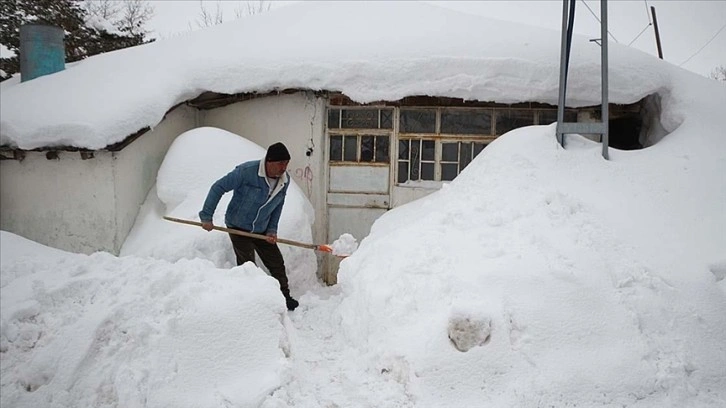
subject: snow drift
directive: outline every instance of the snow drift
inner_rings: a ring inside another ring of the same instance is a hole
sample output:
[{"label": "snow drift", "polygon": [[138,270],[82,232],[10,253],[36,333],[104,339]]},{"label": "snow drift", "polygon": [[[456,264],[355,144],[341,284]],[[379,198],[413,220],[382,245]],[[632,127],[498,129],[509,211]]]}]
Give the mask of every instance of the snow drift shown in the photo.
[{"label": "snow drift", "polygon": [[118,258],[106,253],[97,253],[90,256],[66,253],[39,245],[7,232],[0,232],[2,251],[2,329],[0,333],[0,355],[2,359],[2,406],[29,407],[192,407],[221,405],[231,403],[237,406],[257,406],[269,392],[280,386],[290,348],[285,327],[285,306],[277,281],[249,263],[229,270],[216,269],[207,259],[183,260],[175,263],[132,257]]},{"label": "snow drift", "polygon": [[722,176],[726,167],[726,118],[716,110],[726,101],[726,88],[712,81],[683,76],[666,102],[671,119],[683,117],[680,127],[654,147],[630,152],[611,150],[611,162],[600,158],[600,145],[578,136],[568,136],[565,151],[555,141],[555,126],[521,128],[504,135],[485,149],[452,183],[433,195],[386,213],[375,224],[354,255],[342,262],[338,278],[343,291],[341,313],[347,338],[373,361],[387,361],[386,372],[405,370],[400,380],[414,394],[417,407],[594,405],[642,407],[680,406],[701,407],[722,405],[726,399],[726,297],[718,272],[724,261],[726,244],[726,181]]},{"label": "snow drift", "polygon": [[[566,150],[556,144],[553,126],[521,128],[498,138],[442,191],[391,211],[379,219],[353,255],[342,261],[337,288],[302,288],[301,307],[288,314],[275,281],[250,265],[224,270],[232,262],[223,237],[175,224],[157,230],[162,213],[192,218],[199,209],[189,201],[221,174],[187,174],[183,164],[202,150],[184,136],[194,155],[171,150],[154,192],[125,247],[129,256],[73,255],[38,246],[7,233],[1,235],[0,357],[2,361],[2,406],[142,406],[381,407],[549,406],[722,407],[726,402],[726,210],[725,87],[629,49],[612,46],[611,75],[613,102],[632,102],[657,93],[662,108],[660,121],[669,134],[652,147],[636,151],[611,151],[611,161],[601,159],[599,143],[568,135]],[[303,4],[189,36],[90,59],[65,72],[2,90],[2,142],[27,147],[66,142],[86,147],[103,146],[161,118],[167,108],[202,91],[241,92],[291,87],[340,90],[360,101],[395,98],[416,93],[467,98],[551,101],[555,94],[558,34],[477,18],[422,5],[354,2],[339,4]],[[572,62],[573,103],[598,103],[599,51],[578,38]],[[58,96],[78,89],[77,106],[59,108],[40,92]],[[266,32],[270,42],[218,42],[219,37]],[[118,88],[98,75],[99,66],[118,74]],[[223,132],[209,131],[225,150],[233,144]],[[137,64],[168,53],[156,66]],[[306,218],[301,205],[292,220]],[[143,96],[126,90],[147,89]],[[487,36],[489,26],[501,31]]]},{"label": "snow drift", "polygon": [[[228,234],[216,231],[210,232],[187,225],[174,224],[161,218],[166,216],[199,221],[198,213],[212,184],[242,162],[263,159],[267,150],[240,136],[218,128],[202,127],[185,132],[176,138],[166,155],[158,173],[156,187],[150,191],[135,224],[121,250],[121,256],[131,255],[149,257],[175,262],[180,259],[210,259],[218,268],[229,268],[237,264]],[[279,224],[279,237],[302,242],[312,242],[312,225],[314,221],[314,212],[311,204],[292,178]],[[313,287],[317,287],[317,260],[313,251],[297,247],[280,245],[280,249],[284,257],[293,295],[298,296]],[[222,197],[215,212],[214,225],[225,226],[224,214],[233,193],[229,192]]]}]

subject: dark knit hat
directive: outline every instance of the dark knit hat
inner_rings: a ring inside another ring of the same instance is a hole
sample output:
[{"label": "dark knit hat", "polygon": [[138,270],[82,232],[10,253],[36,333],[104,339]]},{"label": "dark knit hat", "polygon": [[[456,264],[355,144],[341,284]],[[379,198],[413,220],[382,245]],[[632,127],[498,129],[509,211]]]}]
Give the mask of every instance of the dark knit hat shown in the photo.
[{"label": "dark knit hat", "polygon": [[283,143],[278,142],[268,147],[268,149],[265,158],[266,161],[274,162],[281,161],[286,161],[290,160],[290,155],[286,147]]}]

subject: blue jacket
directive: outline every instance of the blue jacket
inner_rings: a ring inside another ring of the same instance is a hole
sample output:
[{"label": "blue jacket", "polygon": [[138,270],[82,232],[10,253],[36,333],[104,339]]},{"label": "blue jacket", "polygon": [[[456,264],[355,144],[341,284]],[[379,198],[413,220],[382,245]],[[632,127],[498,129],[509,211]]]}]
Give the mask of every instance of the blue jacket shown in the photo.
[{"label": "blue jacket", "polygon": [[199,216],[202,222],[211,222],[214,212],[222,195],[229,191],[233,191],[233,196],[227,208],[225,216],[225,223],[229,227],[261,234],[277,233],[279,219],[281,214],[289,184],[289,178],[287,173],[283,174],[272,192],[266,180],[263,159],[242,163],[225,176],[215,182],[211,187]]}]

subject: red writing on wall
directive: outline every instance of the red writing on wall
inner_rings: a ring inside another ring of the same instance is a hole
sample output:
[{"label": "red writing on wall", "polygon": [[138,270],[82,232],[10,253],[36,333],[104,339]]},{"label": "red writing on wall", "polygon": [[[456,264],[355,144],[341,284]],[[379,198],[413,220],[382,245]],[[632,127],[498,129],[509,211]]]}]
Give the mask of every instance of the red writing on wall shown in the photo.
[{"label": "red writing on wall", "polygon": [[312,193],[312,187],[314,176],[312,170],[308,165],[303,168],[296,168],[294,171],[294,177],[300,184],[303,188],[308,198],[310,198]]}]

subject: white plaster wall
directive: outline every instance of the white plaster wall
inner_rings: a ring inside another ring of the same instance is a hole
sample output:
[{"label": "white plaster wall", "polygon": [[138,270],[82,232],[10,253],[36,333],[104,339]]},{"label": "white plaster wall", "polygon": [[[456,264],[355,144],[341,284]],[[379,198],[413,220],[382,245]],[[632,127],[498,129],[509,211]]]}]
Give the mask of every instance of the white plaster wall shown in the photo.
[{"label": "white plaster wall", "polygon": [[117,254],[136,218],[139,209],[156,180],[157,171],[170,144],[180,134],[194,127],[196,111],[183,105],[168,114],[157,127],[138,138],[120,152],[96,151],[93,158],[83,160],[78,152],[58,152],[58,159],[48,160],[45,152],[27,152],[24,161],[0,160],[0,228],[49,246],[78,253],[90,253],[101,250]]},{"label": "white plaster wall", "polygon": [[112,252],[118,254],[137,217],[139,210],[151,188],[155,185],[158,171],[170,145],[176,137],[196,126],[196,110],[185,105],[180,105],[168,114],[153,130],[148,132],[114,155],[115,207],[116,216]]},{"label": "white plaster wall", "polygon": [[271,144],[279,141],[284,143],[290,151],[291,159],[288,172],[305,193],[315,209],[315,221],[313,232],[315,242],[321,242],[325,239],[326,213],[325,200],[326,176],[324,162],[324,129],[325,99],[316,96],[311,92],[300,92],[293,94],[275,95],[245,101],[220,108],[199,112],[200,126],[214,126],[238,134],[265,148]]},{"label": "white plaster wall", "polygon": [[78,152],[59,152],[59,159],[47,160],[45,152],[27,152],[24,161],[0,160],[0,228],[17,234],[42,244],[78,253],[91,253],[100,249],[110,249],[114,247],[114,241],[115,217],[112,152],[96,152],[94,158],[83,161]]}]

